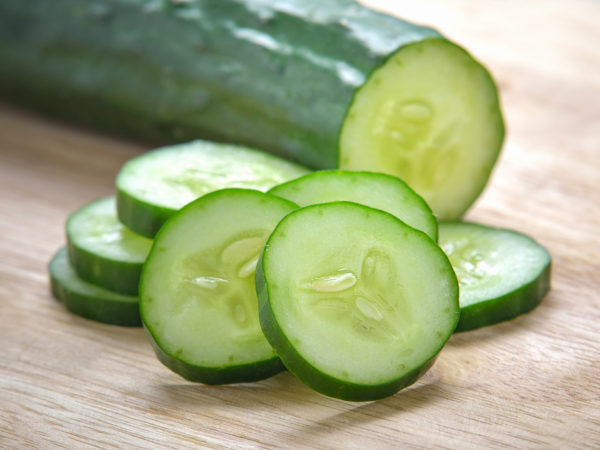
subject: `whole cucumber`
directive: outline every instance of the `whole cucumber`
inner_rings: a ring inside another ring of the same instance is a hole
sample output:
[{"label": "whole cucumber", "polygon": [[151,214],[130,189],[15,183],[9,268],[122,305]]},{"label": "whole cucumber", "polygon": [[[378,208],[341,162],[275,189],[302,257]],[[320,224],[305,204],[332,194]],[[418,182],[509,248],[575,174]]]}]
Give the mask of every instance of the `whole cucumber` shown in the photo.
[{"label": "whole cucumber", "polygon": [[[400,175],[425,197],[439,216],[448,218],[461,215],[483,188],[503,141],[503,125],[495,86],[485,69],[463,50],[443,38],[437,31],[376,12],[350,0],[56,0],[0,1],[0,97],[87,124],[154,142],[169,143],[201,138],[239,143],[282,155],[313,168],[356,167]],[[435,197],[456,181],[469,185],[449,199]],[[461,160],[470,161],[473,151],[484,155],[464,171]],[[408,67],[408,73],[398,75],[391,69]],[[401,93],[394,86],[407,88]]]}]

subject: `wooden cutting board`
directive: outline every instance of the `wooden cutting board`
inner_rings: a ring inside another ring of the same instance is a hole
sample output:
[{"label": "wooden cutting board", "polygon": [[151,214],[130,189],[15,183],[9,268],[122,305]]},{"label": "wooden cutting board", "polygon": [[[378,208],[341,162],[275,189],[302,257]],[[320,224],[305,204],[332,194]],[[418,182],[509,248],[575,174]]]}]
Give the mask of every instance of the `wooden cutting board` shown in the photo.
[{"label": "wooden cutting board", "polygon": [[190,384],[169,371],[157,361],[141,329],[129,329],[95,323],[72,315],[48,294],[46,264],[55,250],[64,243],[65,216],[91,199],[114,192],[113,179],[123,162],[145,150],[144,146],[93,133],[2,106],[0,115],[0,447],[209,447],[216,448],[277,447],[350,448],[435,447],[600,448],[600,26],[600,2],[589,0],[558,1],[472,0],[414,2],[373,0],[368,4],[435,27],[468,48],[489,67],[499,82],[509,132],[504,150],[488,188],[466,218],[526,232],[548,248],[553,257],[552,291],[535,311],[507,323],[453,336],[432,369],[414,385],[392,397],[377,402],[357,404],[326,398],[309,390],[287,372],[259,383],[218,387]]}]

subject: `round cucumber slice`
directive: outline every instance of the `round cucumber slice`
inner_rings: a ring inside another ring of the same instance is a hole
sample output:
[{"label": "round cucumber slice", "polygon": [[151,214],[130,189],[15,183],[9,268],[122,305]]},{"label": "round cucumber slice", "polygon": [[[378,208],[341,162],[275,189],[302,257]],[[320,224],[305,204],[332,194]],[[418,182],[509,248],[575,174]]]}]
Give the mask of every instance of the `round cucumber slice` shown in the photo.
[{"label": "round cucumber slice", "polygon": [[204,194],[220,189],[232,187],[254,189],[264,192],[276,185],[307,173],[308,169],[272,155],[244,147],[198,140],[193,142],[162,148],[146,153],[127,162],[122,168],[116,179],[118,214],[119,219],[132,230],[144,236],[152,238],[165,221],[185,205]]},{"label": "round cucumber slice", "polygon": [[348,111],[341,131],[339,147],[339,165],[341,169],[385,172],[402,178],[425,199],[439,219],[458,219],[482,192],[498,156],[504,137],[504,126],[495,84],[486,69],[464,50],[448,41],[440,38],[431,38],[403,47],[389,58],[385,64],[374,71],[367,81],[357,92]]},{"label": "round cucumber slice", "polygon": [[401,179],[386,174],[370,172],[358,172],[335,170],[325,170],[311,173],[279,185],[271,189],[269,193],[285,198],[301,206],[337,201],[350,201],[386,211],[396,216],[407,224],[424,232],[436,242],[439,235],[437,221],[431,210],[424,200]]},{"label": "round cucumber slice", "polygon": [[131,231],[122,224],[117,218],[115,197],[104,197],[86,205],[74,213],[68,218],[66,227],[69,258],[78,275],[85,280],[102,287],[122,294],[137,295],[139,282],[142,266],[151,248],[152,241]]},{"label": "round cucumber slice", "polygon": [[256,272],[256,284],[259,300],[260,322],[265,335],[287,368],[310,387],[326,395],[352,401],[366,401],[385,397],[414,382],[433,364],[436,356],[453,332],[459,317],[457,280],[447,257],[431,239],[388,213],[350,202],[333,202],[304,207],[289,214],[277,225],[267,242]]},{"label": "round cucumber slice", "polygon": [[140,309],[143,322],[151,337],[157,356],[169,368],[189,380],[212,384],[220,384],[260,380],[283,370],[283,366],[260,330],[254,278],[256,264],[265,241],[274,227],[284,215],[297,208],[292,202],[257,191],[241,189],[225,189],[208,194],[189,204],[171,218],[159,232],[143,270],[140,288]]},{"label": "round cucumber slice", "polygon": [[64,304],[68,310],[82,317],[109,324],[125,326],[142,326],[139,311],[138,298],[134,296],[119,294],[90,283],[80,278],[70,264],[66,248],[62,247],[54,256],[48,266],[51,284],[51,289],[53,296]]},{"label": "round cucumber slice", "polygon": [[501,322],[527,312],[536,307],[550,288],[551,257],[546,249],[529,237],[515,231],[466,222],[447,223],[440,223],[440,245],[449,257],[459,281],[460,291],[460,318],[456,331],[465,331]]}]

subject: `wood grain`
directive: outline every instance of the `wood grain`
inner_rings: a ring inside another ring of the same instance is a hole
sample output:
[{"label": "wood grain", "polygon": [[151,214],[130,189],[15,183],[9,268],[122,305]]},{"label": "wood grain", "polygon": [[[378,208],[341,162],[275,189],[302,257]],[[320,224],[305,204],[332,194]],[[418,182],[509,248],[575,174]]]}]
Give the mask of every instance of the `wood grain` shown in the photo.
[{"label": "wood grain", "polygon": [[154,356],[142,330],[103,325],[73,316],[49,295],[46,266],[53,252],[64,242],[64,221],[70,212],[94,198],[113,192],[114,178],[122,163],[146,149],[136,144],[64,125],[4,106],[0,112],[0,447],[254,448],[293,447],[332,448],[504,448],[600,448],[600,75],[600,26],[600,2],[589,0],[558,1],[470,0],[420,2],[371,0],[370,5],[438,28],[467,47],[490,68],[499,82],[509,132],[505,148],[487,190],[467,216],[471,220],[513,228],[531,235],[548,248],[553,257],[553,289],[535,311],[510,322],[453,336],[430,372],[415,385],[390,398],[373,403],[355,404],[326,398],[309,390],[287,372],[256,384],[217,387],[189,384],[162,366]]}]

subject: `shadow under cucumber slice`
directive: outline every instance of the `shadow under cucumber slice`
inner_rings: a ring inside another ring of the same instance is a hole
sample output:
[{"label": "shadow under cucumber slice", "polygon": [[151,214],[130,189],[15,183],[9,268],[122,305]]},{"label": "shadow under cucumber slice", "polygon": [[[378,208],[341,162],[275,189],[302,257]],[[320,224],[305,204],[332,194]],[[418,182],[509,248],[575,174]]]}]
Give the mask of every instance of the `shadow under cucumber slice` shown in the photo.
[{"label": "shadow under cucumber slice", "polygon": [[62,247],[54,256],[48,266],[51,284],[51,289],[53,296],[64,304],[68,310],[85,318],[109,324],[125,326],[141,326],[138,300],[136,296],[125,295],[113,292],[85,281],[78,276],[69,262],[66,248]]},{"label": "shadow under cucumber slice", "polygon": [[244,189],[225,189],[210,193],[189,204],[171,218],[159,231],[142,273],[140,288],[140,309],[143,322],[149,334],[157,356],[166,366],[186,379],[211,384],[219,384],[254,381],[268,377],[283,370],[283,366],[261,331],[258,316],[258,305],[254,283],[254,275],[257,261],[269,234],[284,215],[296,209],[297,205],[284,199],[257,191]]}]

